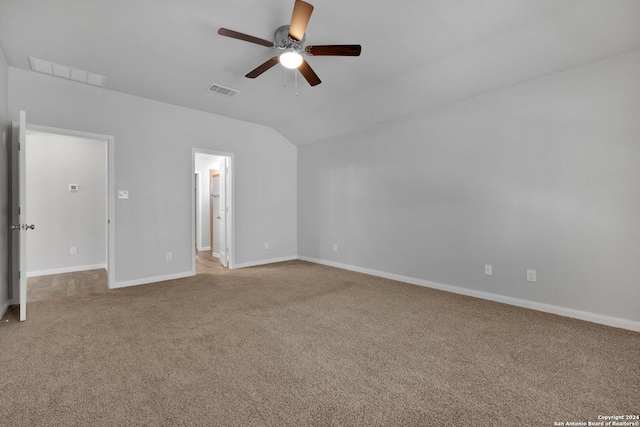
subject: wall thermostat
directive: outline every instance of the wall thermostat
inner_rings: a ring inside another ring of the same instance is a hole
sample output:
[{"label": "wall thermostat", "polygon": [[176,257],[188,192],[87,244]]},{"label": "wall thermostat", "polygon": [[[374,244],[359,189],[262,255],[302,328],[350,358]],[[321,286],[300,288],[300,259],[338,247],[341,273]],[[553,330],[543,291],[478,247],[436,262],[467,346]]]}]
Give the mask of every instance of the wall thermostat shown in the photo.
[{"label": "wall thermostat", "polygon": [[77,192],[78,190],[78,185],[76,184],[69,184],[69,191],[72,192]]}]

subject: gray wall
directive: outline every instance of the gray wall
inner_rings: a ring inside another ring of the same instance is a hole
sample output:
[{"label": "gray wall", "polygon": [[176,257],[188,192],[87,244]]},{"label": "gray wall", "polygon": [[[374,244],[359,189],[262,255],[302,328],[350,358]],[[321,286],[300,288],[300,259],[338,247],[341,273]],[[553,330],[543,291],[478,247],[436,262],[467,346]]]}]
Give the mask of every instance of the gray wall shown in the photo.
[{"label": "gray wall", "polygon": [[[298,251],[302,257],[392,274],[633,321],[640,321],[640,164],[640,52],[636,51],[403,118],[298,149]],[[525,282],[525,269],[537,269],[537,284]],[[484,276],[484,263],[493,264],[493,276]]]},{"label": "gray wall", "polygon": [[[115,230],[115,286],[185,274],[192,270],[192,178],[191,173],[192,147],[234,153],[235,229],[235,263],[243,265],[276,258],[295,257],[297,253],[296,192],[296,147],[273,129],[206,113],[9,67],[9,111],[12,119],[17,119],[20,110],[27,110],[27,122],[34,124],[115,136],[115,190],[129,190],[129,200],[116,200],[114,224]],[[231,102],[212,94],[212,102]],[[173,261],[165,261],[165,252],[173,252]],[[271,241],[270,251],[264,251],[263,241]]]},{"label": "gray wall", "polygon": [[[35,229],[27,233],[27,276],[33,276],[102,268],[106,268],[107,220],[107,142],[69,136],[36,132],[30,132],[27,136],[26,165],[27,223],[36,225]],[[69,183],[78,185],[78,192],[69,192]],[[70,254],[70,247],[77,248],[77,254]]]},{"label": "gray wall", "polygon": [[0,316],[3,314],[9,302],[10,283],[9,278],[9,221],[10,217],[9,210],[9,169],[10,125],[8,107],[8,67],[6,59],[2,50],[0,48]]}]

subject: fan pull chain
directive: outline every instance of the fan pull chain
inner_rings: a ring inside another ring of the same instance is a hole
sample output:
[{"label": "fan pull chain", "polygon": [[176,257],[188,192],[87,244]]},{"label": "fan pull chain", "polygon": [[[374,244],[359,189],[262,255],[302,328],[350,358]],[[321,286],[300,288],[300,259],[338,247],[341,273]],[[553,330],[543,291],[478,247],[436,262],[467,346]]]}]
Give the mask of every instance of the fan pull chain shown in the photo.
[{"label": "fan pull chain", "polygon": [[[294,69],[293,68],[294,78],[294,85],[295,95],[297,98],[298,94],[298,71],[300,70]],[[288,79],[289,71],[288,69],[283,67],[284,69],[284,87],[288,87]]]}]

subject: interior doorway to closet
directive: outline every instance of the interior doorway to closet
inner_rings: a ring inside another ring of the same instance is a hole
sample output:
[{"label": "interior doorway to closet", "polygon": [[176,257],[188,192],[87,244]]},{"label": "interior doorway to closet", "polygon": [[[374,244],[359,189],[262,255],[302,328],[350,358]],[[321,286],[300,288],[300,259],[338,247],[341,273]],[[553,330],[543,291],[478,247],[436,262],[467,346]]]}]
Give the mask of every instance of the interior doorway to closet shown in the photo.
[{"label": "interior doorway to closet", "polygon": [[209,269],[233,267],[232,244],[232,211],[231,207],[232,197],[232,156],[227,153],[222,153],[205,150],[194,150],[193,159],[193,205],[194,213],[193,217],[194,225],[193,229],[194,247],[194,273],[208,272]]},{"label": "interior doorway to closet", "polygon": [[103,136],[44,127],[32,126],[26,130],[26,183],[26,204],[29,208],[29,221],[37,226],[27,234],[26,266],[27,286],[27,300],[37,300],[95,292],[108,289],[109,227],[108,222],[109,140]]}]

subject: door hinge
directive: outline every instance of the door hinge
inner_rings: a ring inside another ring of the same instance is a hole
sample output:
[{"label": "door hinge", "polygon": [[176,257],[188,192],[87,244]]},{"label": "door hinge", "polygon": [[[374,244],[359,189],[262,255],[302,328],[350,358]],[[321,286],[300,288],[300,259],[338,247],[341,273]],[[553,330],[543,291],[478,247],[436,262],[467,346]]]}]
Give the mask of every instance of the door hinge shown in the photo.
[{"label": "door hinge", "polygon": [[18,210],[18,215],[21,215],[21,208],[19,205]]}]

